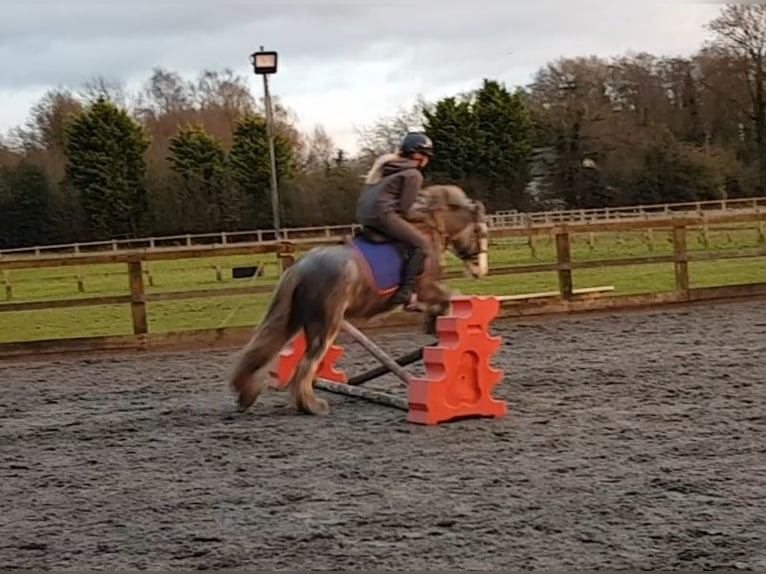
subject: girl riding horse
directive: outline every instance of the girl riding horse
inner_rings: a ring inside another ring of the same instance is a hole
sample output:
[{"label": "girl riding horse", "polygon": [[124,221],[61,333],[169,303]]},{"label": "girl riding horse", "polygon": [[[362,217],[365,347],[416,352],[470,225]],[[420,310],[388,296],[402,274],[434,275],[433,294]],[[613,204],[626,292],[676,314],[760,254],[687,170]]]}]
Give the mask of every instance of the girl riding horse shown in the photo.
[{"label": "girl riding horse", "polygon": [[423,183],[422,171],[433,156],[433,143],[427,135],[417,132],[411,132],[406,135],[400,144],[398,154],[388,154],[378,159],[368,175],[366,181],[367,186],[359,199],[357,209],[357,220],[364,226],[378,231],[394,240],[406,243],[411,252],[403,271],[399,288],[390,300],[393,305],[408,304],[409,310],[415,306],[414,287],[415,281],[425,262],[433,255],[430,240],[407,219],[415,219],[418,215],[412,211]]}]

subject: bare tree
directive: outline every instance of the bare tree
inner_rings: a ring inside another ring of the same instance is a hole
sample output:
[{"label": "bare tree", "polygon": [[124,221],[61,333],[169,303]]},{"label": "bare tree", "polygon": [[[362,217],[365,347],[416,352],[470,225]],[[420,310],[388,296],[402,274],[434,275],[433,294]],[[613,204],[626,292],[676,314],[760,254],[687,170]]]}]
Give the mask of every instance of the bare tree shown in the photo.
[{"label": "bare tree", "polygon": [[122,108],[128,108],[130,104],[129,100],[129,96],[123,82],[116,80],[111,80],[100,75],[96,75],[86,82],[79,93],[80,97],[87,103],[91,103],[100,98],[103,98]]},{"label": "bare tree", "polygon": [[139,96],[138,106],[143,117],[150,116],[156,117],[192,110],[194,97],[193,86],[183,80],[179,73],[155,67],[150,77],[145,83],[142,91]]},{"label": "bare tree", "polygon": [[73,113],[78,112],[82,107],[81,101],[77,100],[69,90],[61,89],[54,89],[46,92],[32,107],[24,127],[15,130],[15,136],[26,150],[34,149],[54,151],[63,149],[64,141],[64,131],[67,118]]},{"label": "bare tree", "polygon": [[766,34],[766,5],[758,4],[727,4],[720,13],[707,27],[716,34],[715,46],[730,54],[741,64],[739,68],[746,81],[750,102],[747,114],[753,125],[753,131],[757,152],[759,170],[759,183],[761,187],[766,187]]},{"label": "bare tree", "polygon": [[423,121],[423,110],[427,105],[421,97],[410,109],[399,108],[398,112],[388,116],[384,116],[377,120],[374,124],[355,128],[356,135],[363,155],[375,156],[394,151],[403,137],[408,131],[421,128]]},{"label": "bare tree", "polygon": [[323,126],[319,125],[314,128],[312,135],[305,138],[301,163],[302,169],[312,171],[326,170],[332,165],[335,152],[335,146],[333,141],[326,132]]},{"label": "bare tree", "polygon": [[203,70],[199,75],[195,87],[195,94],[198,105],[202,109],[216,108],[230,110],[232,114],[241,115],[253,112],[255,108],[255,101],[244,77],[236,74],[228,67],[221,71],[209,70]]}]

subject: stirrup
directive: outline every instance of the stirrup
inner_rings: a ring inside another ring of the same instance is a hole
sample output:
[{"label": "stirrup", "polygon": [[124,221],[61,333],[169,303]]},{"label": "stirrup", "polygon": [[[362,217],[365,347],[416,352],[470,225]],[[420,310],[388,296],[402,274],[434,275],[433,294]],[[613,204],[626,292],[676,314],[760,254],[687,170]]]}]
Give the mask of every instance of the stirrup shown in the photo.
[{"label": "stirrup", "polygon": [[419,301],[416,293],[412,292],[408,301],[404,305],[404,311],[420,311]]},{"label": "stirrup", "polygon": [[414,290],[410,290],[410,292],[405,300],[401,300],[403,296],[402,292],[400,290],[392,296],[390,300],[395,306],[403,306],[405,311],[412,311],[419,310],[417,294]]}]

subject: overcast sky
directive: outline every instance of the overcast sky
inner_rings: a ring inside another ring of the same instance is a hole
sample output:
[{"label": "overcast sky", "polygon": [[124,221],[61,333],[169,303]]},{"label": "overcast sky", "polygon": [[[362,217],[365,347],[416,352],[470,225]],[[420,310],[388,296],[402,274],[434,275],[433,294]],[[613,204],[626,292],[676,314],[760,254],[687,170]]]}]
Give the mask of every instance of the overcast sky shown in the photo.
[{"label": "overcast sky", "polygon": [[366,0],[281,0],[277,1],[119,0],[0,0],[0,134],[25,120],[31,105],[50,87],[65,86],[76,89],[96,74],[119,80],[133,90],[149,77],[152,67],[161,66],[192,77],[202,68],[221,69],[228,67],[247,75],[257,98],[262,97],[262,83],[252,73],[247,56],[261,45],[280,52],[279,72],[272,80],[272,89],[298,116],[302,130],[309,130],[322,123],[338,145],[352,152],[356,146],[354,128],[412,104],[420,93],[430,99],[477,87],[483,77],[497,78],[510,86],[528,83],[537,68],[563,55],[619,55],[631,50],[671,55],[691,53],[710,35],[703,26],[720,11],[721,4],[659,1],[487,0],[393,0],[377,2]]}]

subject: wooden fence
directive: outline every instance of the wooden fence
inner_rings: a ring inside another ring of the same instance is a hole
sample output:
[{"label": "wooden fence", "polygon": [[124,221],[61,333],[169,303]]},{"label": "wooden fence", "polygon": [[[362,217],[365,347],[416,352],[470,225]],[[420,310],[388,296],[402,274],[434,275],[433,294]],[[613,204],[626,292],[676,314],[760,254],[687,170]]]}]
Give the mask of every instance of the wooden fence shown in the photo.
[{"label": "wooden fence", "polygon": [[[287,228],[277,234],[274,229],[165,236],[38,246],[0,250],[0,258],[26,255],[36,257],[67,253],[72,254],[127,251],[136,249],[187,248],[198,246],[262,243],[272,243],[276,241],[325,240],[334,240],[350,233],[357,228],[357,224],[327,226]],[[501,211],[488,215],[488,223],[492,230],[514,229],[535,226],[557,224],[592,223],[617,220],[642,219],[665,219],[669,217],[685,217],[696,214],[733,213],[766,210],[766,197],[757,197],[696,202],[588,209],[533,212]]]},{"label": "wooden fence", "polygon": [[[766,282],[701,288],[690,288],[689,262],[766,257],[766,238],[763,233],[766,212],[752,211],[748,213],[713,214],[643,220],[613,220],[594,223],[548,224],[526,227],[522,229],[506,228],[493,231],[493,237],[551,236],[555,238],[556,262],[548,264],[520,265],[491,269],[491,276],[546,272],[557,273],[558,292],[525,296],[503,297],[501,317],[607,309],[617,309],[766,295]],[[281,241],[145,250],[126,250],[106,253],[7,258],[0,259],[0,271],[119,263],[125,265],[130,293],[125,295],[0,304],[0,324],[3,313],[104,305],[130,305],[133,335],[0,344],[0,359],[72,351],[98,351],[193,348],[238,345],[248,338],[252,328],[219,329],[157,334],[149,334],[148,311],[152,302],[200,298],[209,298],[271,292],[274,286],[260,286],[147,294],[145,290],[144,266],[151,262],[217,256],[275,254],[283,269],[293,263],[297,250],[338,242],[333,240],[315,238],[289,242]],[[675,288],[671,292],[605,296],[598,290],[575,290],[572,275],[574,270],[654,264],[673,263],[675,270]],[[570,245],[574,234],[605,232],[624,232],[654,229],[672,230],[673,254],[583,261],[572,261]],[[695,227],[759,223],[760,247],[733,250],[691,253],[687,250],[687,231]],[[411,328],[420,317],[403,313],[363,324],[368,329]],[[461,277],[462,272],[454,272],[447,277]]]}]

